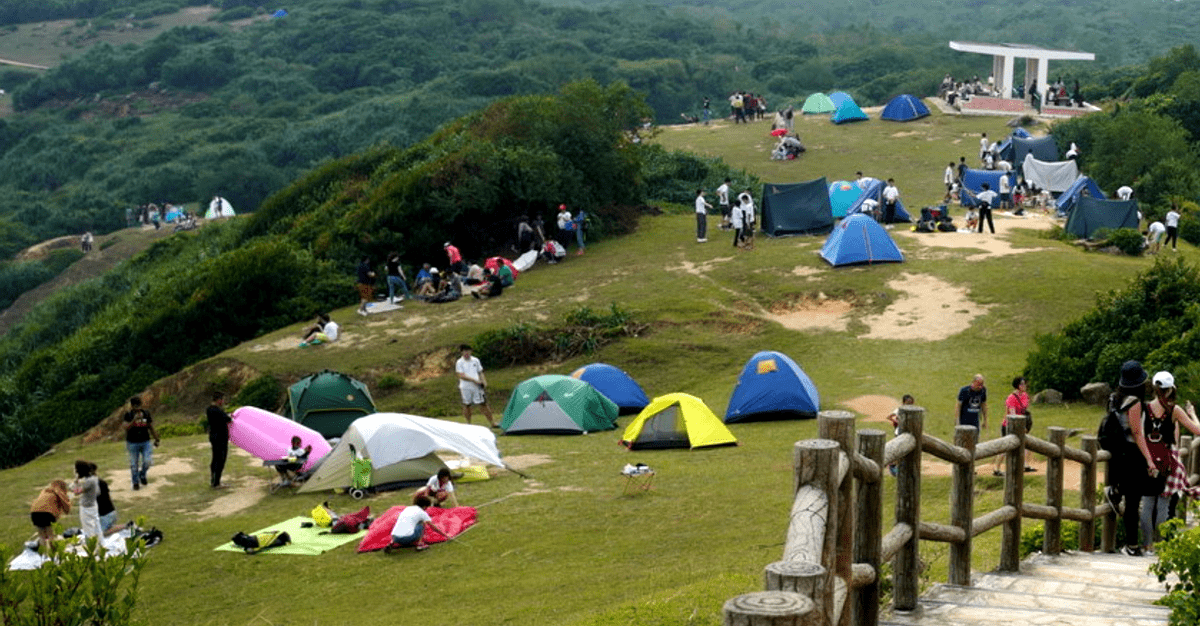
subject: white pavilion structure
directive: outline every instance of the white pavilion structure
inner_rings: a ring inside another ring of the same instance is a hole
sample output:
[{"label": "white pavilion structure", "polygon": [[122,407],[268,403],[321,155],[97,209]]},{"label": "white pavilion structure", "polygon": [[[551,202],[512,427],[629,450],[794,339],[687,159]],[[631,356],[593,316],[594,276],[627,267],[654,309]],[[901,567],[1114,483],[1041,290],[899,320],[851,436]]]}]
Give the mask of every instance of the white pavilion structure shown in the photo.
[{"label": "white pavilion structure", "polygon": [[1025,75],[1022,93],[1028,93],[1031,82],[1036,77],[1038,90],[1043,92],[1048,84],[1048,61],[1095,61],[1095,53],[1051,49],[1022,44],[1005,43],[993,44],[971,42],[949,41],[949,47],[955,51],[991,55],[993,59],[993,75],[997,92],[1006,98],[1012,98],[1014,85],[1013,81],[1016,59],[1026,59]]}]

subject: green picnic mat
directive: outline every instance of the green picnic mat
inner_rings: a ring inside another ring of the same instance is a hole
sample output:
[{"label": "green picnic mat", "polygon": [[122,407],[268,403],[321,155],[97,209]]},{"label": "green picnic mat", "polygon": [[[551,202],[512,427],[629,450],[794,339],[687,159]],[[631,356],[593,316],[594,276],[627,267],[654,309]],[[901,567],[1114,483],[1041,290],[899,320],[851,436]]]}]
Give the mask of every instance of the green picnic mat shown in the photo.
[{"label": "green picnic mat", "polygon": [[[353,534],[328,534],[328,528],[313,527],[302,528],[301,523],[314,521],[308,516],[300,516],[261,529],[251,534],[273,531],[287,532],[291,538],[291,544],[265,550],[258,554],[318,555],[345,544],[361,540],[366,534],[366,530]],[[245,552],[242,548],[229,541],[213,549],[219,551]]]}]

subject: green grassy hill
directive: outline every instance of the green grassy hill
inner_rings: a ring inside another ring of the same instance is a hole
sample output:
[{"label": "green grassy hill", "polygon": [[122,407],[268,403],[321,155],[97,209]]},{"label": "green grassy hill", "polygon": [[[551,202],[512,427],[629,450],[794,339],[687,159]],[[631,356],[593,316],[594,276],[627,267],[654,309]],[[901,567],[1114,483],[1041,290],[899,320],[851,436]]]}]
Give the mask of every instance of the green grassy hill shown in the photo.
[{"label": "green grassy hill", "polygon": [[[321,557],[247,556],[211,550],[236,532],[255,530],[310,510],[326,495],[266,494],[272,472],[244,455],[231,457],[227,492],[207,488],[207,444],[202,436],[169,437],[157,451],[149,490],[128,492],[123,448],[120,443],[68,441],[32,463],[4,472],[0,495],[12,504],[0,521],[4,542],[14,546],[32,533],[24,506],[48,480],[68,475],[74,458],[93,459],[111,484],[122,516],[144,516],[167,533],[143,574],[139,613],[146,624],[367,623],[590,625],[614,624],[720,624],[720,605],[731,596],[760,588],[762,567],[779,558],[787,521],[792,443],[815,435],[814,421],[736,424],[740,446],[704,451],[628,452],[617,445],[621,430],[578,437],[500,437],[500,451],[531,478],[503,472],[490,481],[461,485],[460,501],[479,508],[479,524],[461,539],[423,553],[358,555],[346,546]],[[854,408],[862,428],[877,428],[892,399],[911,392],[929,411],[926,431],[947,438],[956,390],[979,371],[989,378],[994,420],[1011,377],[1020,372],[1035,335],[1052,331],[1092,307],[1096,293],[1121,286],[1152,261],[1087,252],[1040,236],[1049,219],[997,216],[998,235],[891,231],[907,257],[903,264],[832,269],[816,255],[824,238],[758,239],[754,251],[739,251],[710,223],[710,244],[696,244],[690,207],[667,207],[664,215],[644,218],[635,234],[589,246],[586,254],[555,266],[537,266],[499,299],[434,305],[409,302],[402,311],[359,318],[350,308],[333,312],[343,338],[329,346],[299,350],[299,325],[258,337],[187,373],[195,390],[245,368],[288,380],[328,367],[377,383],[387,376],[404,384],[375,387],[379,409],[461,420],[452,370],[453,347],[481,333],[523,322],[551,325],[582,305],[602,310],[614,302],[650,327],[641,337],[621,340],[585,358],[489,371],[491,406],[498,414],[515,384],[538,373],[567,373],[586,362],[603,361],[625,368],[652,395],[680,391],[698,395],[721,416],[742,364],[757,350],[776,349],[792,356],[818,385],[823,408]],[[665,130],[656,141],[720,156],[770,182],[852,178],[856,169],[880,178],[894,177],[912,210],[939,200],[944,163],[975,154],[979,132],[1004,135],[1003,119],[935,116],[906,126],[876,121],[837,127],[822,119],[802,119],[796,127],[810,151],[795,162],[769,162],[768,124],[693,126]],[[152,409],[164,424],[195,424],[203,408],[198,395],[158,393]],[[1093,430],[1099,411],[1092,406],[1036,407],[1038,433],[1051,424]],[[647,463],[659,472],[653,490],[641,496],[623,496],[620,467],[629,462]],[[926,479],[925,515],[946,517],[948,479]],[[997,531],[977,539],[976,569],[995,567]],[[994,506],[1002,497],[1002,484],[980,470],[980,506]],[[945,547],[923,546],[934,580],[945,575]],[[406,500],[407,492],[391,492],[368,500],[375,513]],[[330,505],[342,512],[360,507],[346,496],[331,496]],[[1044,481],[1042,472],[1029,478],[1027,497],[1036,499]]]}]

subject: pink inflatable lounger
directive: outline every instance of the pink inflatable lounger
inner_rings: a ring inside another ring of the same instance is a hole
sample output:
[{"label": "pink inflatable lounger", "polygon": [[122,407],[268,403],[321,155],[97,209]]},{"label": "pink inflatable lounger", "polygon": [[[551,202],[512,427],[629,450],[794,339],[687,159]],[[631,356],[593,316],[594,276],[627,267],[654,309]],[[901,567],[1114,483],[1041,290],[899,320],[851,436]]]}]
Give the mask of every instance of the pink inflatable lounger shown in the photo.
[{"label": "pink inflatable lounger", "polygon": [[332,446],[317,432],[292,420],[256,407],[243,406],[232,413],[233,420],[229,427],[231,442],[238,447],[263,460],[276,460],[284,458],[291,446],[292,436],[299,436],[304,446],[311,445],[313,449],[301,471],[307,471],[317,462],[330,452]]}]

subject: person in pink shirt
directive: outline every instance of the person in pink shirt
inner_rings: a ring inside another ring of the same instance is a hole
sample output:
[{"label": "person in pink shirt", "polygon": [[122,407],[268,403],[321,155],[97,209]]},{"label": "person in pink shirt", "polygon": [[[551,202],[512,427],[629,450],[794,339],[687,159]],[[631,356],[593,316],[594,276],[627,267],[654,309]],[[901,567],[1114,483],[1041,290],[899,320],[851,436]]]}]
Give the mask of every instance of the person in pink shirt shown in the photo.
[{"label": "person in pink shirt", "polygon": [[450,242],[445,242],[444,248],[448,256],[450,271],[460,275],[465,275],[467,269],[460,252],[457,247],[453,246]]},{"label": "person in pink shirt", "polygon": [[[1027,378],[1018,376],[1013,379],[1012,384],[1014,391],[1005,399],[1005,417],[1001,425],[1001,436],[1006,435],[1008,428],[1008,415],[1021,415],[1027,418],[1026,428],[1029,433],[1032,429],[1032,417],[1029,410],[1030,400],[1027,390]],[[1031,464],[1031,454],[1027,447],[1025,454],[1025,472],[1035,472],[1036,470]],[[996,459],[993,476],[1003,476],[1000,467],[1005,455],[998,455]]]}]

